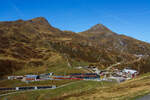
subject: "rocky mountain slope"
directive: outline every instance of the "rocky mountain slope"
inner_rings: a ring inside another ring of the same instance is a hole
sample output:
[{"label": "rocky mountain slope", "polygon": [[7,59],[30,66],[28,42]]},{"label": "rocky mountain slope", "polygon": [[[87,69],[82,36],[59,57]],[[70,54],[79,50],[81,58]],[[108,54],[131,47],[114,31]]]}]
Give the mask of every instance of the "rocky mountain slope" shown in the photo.
[{"label": "rocky mountain slope", "polygon": [[121,52],[127,53],[139,55],[150,55],[149,50],[150,52],[150,44],[140,41],[130,37],[124,35],[120,35],[116,33],[113,32],[109,29],[103,25],[102,24],[98,24],[94,26],[87,30],[83,32],[78,33],[82,36],[89,38],[90,40],[94,40],[95,41],[101,45],[109,49],[111,49],[118,50],[116,51],[123,53]]},{"label": "rocky mountain slope", "polygon": [[[112,64],[123,61],[128,62],[137,59],[140,55],[148,56],[150,49],[150,44],[139,41],[123,35],[118,35],[110,30],[104,26],[99,24],[86,31],[82,32],[78,34],[73,32],[67,31],[62,31],[58,29],[51,26],[46,19],[42,17],[37,18],[25,21],[21,20],[5,22],[0,22],[0,76],[11,74],[21,70],[25,71],[26,68],[30,72],[39,72],[52,71],[52,69],[59,70],[63,67],[62,72],[67,66],[68,68],[68,63],[73,64],[74,62],[78,63],[85,62],[92,63],[96,63],[100,67],[102,66],[107,67]],[[138,66],[143,67],[143,61],[137,64]],[[134,64],[129,65],[131,66],[136,68]],[[53,68],[56,67],[57,69]]]}]

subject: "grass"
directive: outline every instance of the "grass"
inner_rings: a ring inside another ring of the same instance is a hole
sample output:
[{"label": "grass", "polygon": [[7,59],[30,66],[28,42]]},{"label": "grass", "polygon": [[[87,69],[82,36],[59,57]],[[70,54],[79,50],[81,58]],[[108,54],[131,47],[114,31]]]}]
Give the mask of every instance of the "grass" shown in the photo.
[{"label": "grass", "polygon": [[4,97],[2,97],[2,100],[4,100],[6,98],[9,100],[20,100],[21,97],[22,99],[23,100],[60,100],[64,98],[64,99],[69,95],[75,95],[79,93],[81,93],[85,91],[89,91],[93,89],[94,88],[105,86],[112,86],[112,83],[108,82],[104,82],[104,85],[102,85],[102,83],[101,82],[87,81],[78,81],[76,82],[75,82],[66,86],[62,87],[52,90],[44,90],[36,91],[28,92],[30,91],[23,93],[19,93],[11,95]]},{"label": "grass", "polygon": [[[72,62],[73,67],[68,67],[67,62],[60,56],[55,54],[54,53],[55,57],[51,56],[49,59],[44,62],[46,64],[43,66],[26,66],[23,68],[17,71],[16,71],[12,74],[9,75],[20,75],[35,74],[39,74],[43,73],[54,72],[55,75],[66,75],[70,73],[81,73],[85,71],[81,69],[80,70],[78,69],[73,68],[80,65],[85,65],[88,63],[84,62],[80,62],[80,64],[76,61],[73,60]],[[50,81],[52,80],[46,81],[34,82],[27,84],[23,82],[22,82],[19,80],[3,80],[1,81],[0,82],[0,87],[14,87],[27,86],[48,85],[57,85],[57,86],[68,83],[74,81],[76,80],[62,80]],[[33,60],[37,60],[39,59],[35,59]],[[4,92],[0,92],[1,94]]]},{"label": "grass", "polygon": [[[28,83],[22,82],[19,80],[2,80],[4,81],[0,81],[0,85],[1,83],[0,87],[7,87],[5,88],[12,87],[16,87],[31,86],[47,86],[54,85],[58,86],[72,82],[78,81],[76,80],[54,80],[40,81],[33,82],[26,84]],[[0,91],[0,94],[3,94],[12,92],[14,91]]]},{"label": "grass", "polygon": [[[150,73],[146,73],[146,74],[141,75],[136,78],[132,80],[129,80],[125,82],[120,84],[116,84],[104,82],[103,84],[100,82],[86,81],[82,81],[75,83],[53,90],[44,90],[28,92],[23,93],[19,93],[11,95],[5,97],[4,96],[2,100],[5,100],[5,98],[8,98],[8,100],[19,100],[19,98],[22,98],[22,100],[135,100],[140,97],[149,93],[150,93]],[[16,80],[12,81],[11,80],[7,81],[3,80],[5,81],[0,81],[0,86],[5,87],[22,86],[49,85],[57,85],[57,86],[68,83],[73,82],[73,81],[66,80],[64,81],[60,80],[56,81],[48,81],[34,82],[30,84],[26,84],[22,82]],[[68,67],[66,62],[62,62],[61,60],[57,60],[58,62],[49,63],[50,69],[46,70],[48,72],[56,72],[56,75],[62,75],[73,72],[82,72],[82,70],[77,70],[73,68],[76,66],[78,66],[78,63],[74,62],[74,66],[71,68]],[[85,64],[87,63],[82,63]],[[104,85],[103,87],[101,86]],[[65,69],[65,73],[64,71]]]},{"label": "grass", "polygon": [[110,88],[111,87],[102,88],[104,89],[100,88],[94,89],[93,93],[92,91],[75,97],[76,96],[71,96],[66,99],[67,100],[135,100],[140,97],[149,93],[150,93],[150,73],[143,75],[138,77],[138,78],[131,80],[125,82],[120,84],[114,85],[114,86]]},{"label": "grass", "polygon": [[[150,73],[146,73],[146,74],[141,75],[135,79],[131,80],[125,82],[120,84],[116,84],[104,82],[103,84],[100,82],[86,81],[82,81],[76,82],[67,86],[62,87],[57,89],[51,90],[30,91],[22,93],[19,93],[7,96],[2,98],[2,100],[7,100],[5,99],[12,100],[19,100],[20,98],[23,100],[135,100],[140,97],[149,93],[150,93]],[[65,75],[71,73],[80,73],[85,71],[83,69],[79,70],[75,69],[75,67],[88,65],[88,63],[86,62],[78,62],[73,60],[72,63],[73,67],[68,67],[67,62],[58,55],[55,55],[54,59],[53,56],[48,59],[45,63],[46,64],[45,66],[33,67],[25,67],[25,68],[14,73],[14,75],[21,75],[33,73],[34,74],[53,72],[57,75]],[[0,86],[3,87],[11,87],[24,86],[51,85],[55,85],[59,86],[67,83],[74,82],[69,80],[47,81],[35,82],[28,84],[21,82],[17,80],[2,80],[4,81],[0,81]],[[103,87],[101,86],[104,85]]]},{"label": "grass", "polygon": [[0,81],[0,85],[1,83],[0,87],[15,87],[28,86],[32,86],[45,85],[55,85],[59,86],[64,84],[76,81],[77,80],[53,80],[41,81],[37,81],[29,83],[22,82],[19,80],[3,80],[5,81]]},{"label": "grass", "polygon": [[[79,62],[70,58],[69,60],[71,60],[72,68],[69,68],[68,65],[67,61],[60,53],[56,52],[53,50],[49,50],[46,48],[42,48],[42,47],[37,50],[35,50],[39,52],[40,53],[38,54],[43,56],[43,58],[32,58],[32,57],[28,59],[22,59],[22,61],[19,57],[18,59],[11,56],[7,56],[3,54],[0,54],[0,61],[1,59],[3,64],[4,62],[4,65],[1,70],[1,73],[5,73],[2,75],[17,75],[34,74],[39,74],[44,73],[53,72],[57,75],[63,75],[67,73],[71,73],[75,72],[77,73],[84,72],[84,70],[75,70],[74,67],[81,65],[88,65],[88,63],[83,61]],[[11,67],[9,67],[9,63],[8,61],[12,62],[11,63]],[[10,52],[11,54],[11,51],[7,51]]]},{"label": "grass", "polygon": [[85,71],[81,69],[75,69],[75,67],[80,66],[84,66],[89,64],[86,62],[80,61],[82,62],[78,62],[74,60],[72,60],[72,67],[70,68],[67,63],[66,60],[65,60],[60,56],[56,54],[53,55],[56,55],[51,57],[47,60],[42,62],[44,62],[44,65],[42,66],[26,66],[20,70],[14,72],[12,75],[18,75],[33,74],[39,74],[43,73],[54,72],[56,76],[57,75],[64,75],[64,74],[66,75],[68,73],[81,73]]},{"label": "grass", "polygon": [[6,97],[9,100],[20,100],[18,99],[22,98],[22,100],[135,100],[138,98],[150,93],[150,73],[147,73],[136,78],[119,84],[115,84],[110,82],[104,82],[86,81],[79,81],[72,83],[69,84],[69,85],[52,90],[44,90],[34,91],[30,92],[30,91],[22,93],[19,93],[11,95],[6,96],[1,99],[4,100],[5,100]]}]

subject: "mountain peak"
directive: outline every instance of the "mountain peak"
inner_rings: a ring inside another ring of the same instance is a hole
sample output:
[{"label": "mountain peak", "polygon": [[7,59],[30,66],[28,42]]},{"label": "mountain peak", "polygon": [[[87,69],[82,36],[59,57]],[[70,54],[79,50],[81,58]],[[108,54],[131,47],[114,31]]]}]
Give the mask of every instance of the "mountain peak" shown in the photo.
[{"label": "mountain peak", "polygon": [[99,36],[109,36],[116,35],[116,33],[112,32],[112,31],[102,24],[97,24],[93,26],[89,29],[85,31],[79,33],[80,35],[89,36],[93,36],[91,37],[96,36],[97,38],[97,34]]},{"label": "mountain peak", "polygon": [[110,30],[102,24],[97,24],[95,25],[86,31],[89,32],[93,33],[106,32],[113,32]]},{"label": "mountain peak", "polygon": [[42,17],[37,17],[32,19],[30,20],[46,20],[46,18]]},{"label": "mountain peak", "polygon": [[100,24],[97,24],[92,27],[93,28],[97,28],[95,29],[104,28],[104,25]]},{"label": "mountain peak", "polygon": [[43,24],[47,24],[48,26],[49,22],[47,21],[48,20],[43,17],[38,17],[34,18],[30,20],[27,20],[33,23]]}]

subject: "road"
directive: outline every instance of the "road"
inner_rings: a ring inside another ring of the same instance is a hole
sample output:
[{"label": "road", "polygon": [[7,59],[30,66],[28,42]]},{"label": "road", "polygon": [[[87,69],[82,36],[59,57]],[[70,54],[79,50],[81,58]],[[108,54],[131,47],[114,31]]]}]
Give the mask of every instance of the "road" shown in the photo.
[{"label": "road", "polygon": [[145,96],[144,96],[136,100],[150,100],[150,94]]}]

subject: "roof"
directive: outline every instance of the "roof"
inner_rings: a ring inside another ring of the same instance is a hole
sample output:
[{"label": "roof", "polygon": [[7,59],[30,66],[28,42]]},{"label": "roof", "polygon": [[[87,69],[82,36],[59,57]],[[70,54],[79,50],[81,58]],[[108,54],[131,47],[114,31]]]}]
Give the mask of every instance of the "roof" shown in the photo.
[{"label": "roof", "polygon": [[136,70],[130,69],[124,69],[123,71],[127,73],[130,72],[132,74],[138,72]]},{"label": "roof", "polygon": [[26,75],[27,78],[35,78],[39,75]]}]

